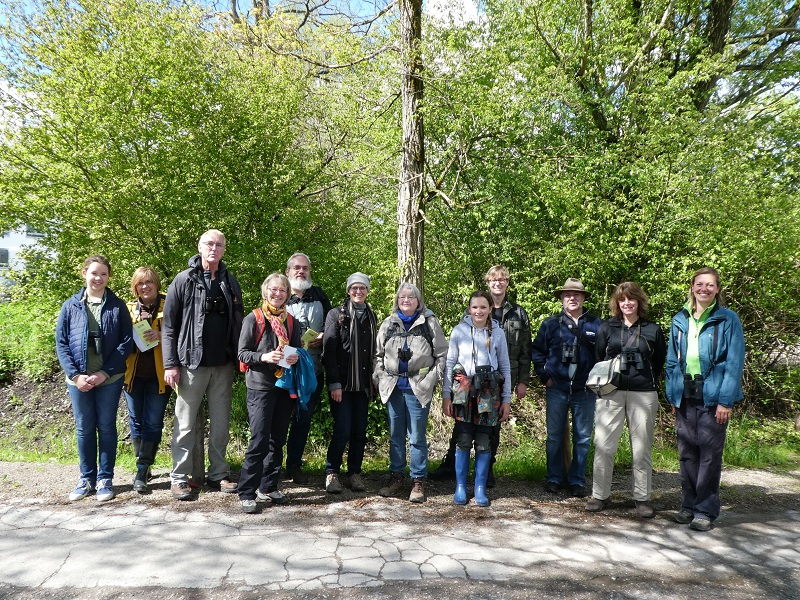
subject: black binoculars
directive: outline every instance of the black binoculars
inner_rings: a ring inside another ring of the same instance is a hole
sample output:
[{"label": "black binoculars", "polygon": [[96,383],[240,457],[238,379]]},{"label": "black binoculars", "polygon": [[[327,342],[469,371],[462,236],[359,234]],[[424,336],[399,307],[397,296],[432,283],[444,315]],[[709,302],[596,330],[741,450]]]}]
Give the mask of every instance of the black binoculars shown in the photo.
[{"label": "black binoculars", "polygon": [[644,371],[644,360],[639,348],[628,349],[624,348],[620,354],[620,371],[627,371],[634,367],[638,371]]},{"label": "black binoculars", "polygon": [[578,341],[576,337],[572,344],[566,342],[562,342],[561,347],[561,359],[562,363],[569,364],[578,364]]},{"label": "black binoculars", "polygon": [[103,352],[102,338],[100,333],[89,333],[89,342],[92,346],[96,354],[102,356]]},{"label": "black binoculars", "polygon": [[703,385],[704,379],[702,375],[698,374],[693,376],[690,374],[684,374],[684,380],[683,399],[697,401],[703,401]]},{"label": "black binoculars", "polygon": [[397,352],[398,354],[398,359],[401,361],[409,362],[413,355],[413,350],[406,348],[398,348]]},{"label": "black binoculars", "polygon": [[473,378],[473,390],[477,391],[486,388],[492,389],[496,382],[495,372],[490,365],[482,365],[480,366],[476,366],[476,372]]},{"label": "black binoculars", "polygon": [[226,301],[222,298],[206,298],[204,310],[204,314],[209,314],[214,313],[222,315],[226,314],[227,306]]}]

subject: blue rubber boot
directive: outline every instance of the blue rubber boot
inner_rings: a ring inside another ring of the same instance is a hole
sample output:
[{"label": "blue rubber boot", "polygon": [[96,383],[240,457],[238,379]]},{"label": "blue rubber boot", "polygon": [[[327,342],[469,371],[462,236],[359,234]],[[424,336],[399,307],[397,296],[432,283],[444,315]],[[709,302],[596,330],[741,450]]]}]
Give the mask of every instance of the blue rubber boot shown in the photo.
[{"label": "blue rubber boot", "polygon": [[475,475],[474,496],[477,505],[483,507],[489,506],[490,502],[486,494],[486,488],[489,470],[491,465],[491,452],[483,452],[481,453],[476,453],[475,466]]},{"label": "blue rubber boot", "polygon": [[470,452],[456,448],[455,457],[455,465],[456,489],[453,498],[454,503],[460,505],[467,505],[467,490],[466,486],[470,460]]}]

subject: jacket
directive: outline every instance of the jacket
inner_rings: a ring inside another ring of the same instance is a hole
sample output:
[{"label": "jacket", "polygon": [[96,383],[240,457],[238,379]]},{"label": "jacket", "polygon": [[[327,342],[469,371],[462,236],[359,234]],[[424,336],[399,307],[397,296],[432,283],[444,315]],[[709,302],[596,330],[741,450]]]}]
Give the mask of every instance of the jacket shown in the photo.
[{"label": "jacket", "polygon": [[[286,309],[295,318],[302,329],[301,336],[309,328],[320,333],[324,331],[325,321],[328,313],[331,309],[331,303],[324,291],[319,286],[312,286],[300,297],[292,294],[286,304]],[[306,349],[313,360],[316,374],[321,375],[323,371],[322,358],[322,347]]]},{"label": "jacket", "polygon": [[499,322],[504,331],[508,347],[512,390],[519,382],[528,385],[530,381],[531,356],[530,351],[532,333],[529,318],[524,308],[506,298],[502,307],[502,315]]},{"label": "jacket", "polygon": [[[351,303],[349,299],[342,305],[332,309],[326,317],[323,342],[323,361],[327,383],[329,390],[342,389],[346,391],[363,391],[372,399],[372,373],[374,361],[375,341],[377,333],[377,321],[374,313],[368,303],[366,310],[367,323],[363,324],[359,322],[355,329],[359,338],[357,342],[359,353],[353,353],[354,342],[351,338],[350,327],[351,318],[349,314]],[[343,311],[346,311],[341,324],[339,321]]]},{"label": "jacket", "polygon": [[[162,346],[164,368],[184,367],[195,370],[200,364],[203,353],[202,343],[206,292],[201,256],[197,253],[189,261],[189,268],[178,274],[167,291],[162,328]],[[237,280],[226,268],[224,262],[220,261],[216,275],[227,304],[228,314],[228,325],[226,339],[221,341],[225,346],[231,361],[237,356],[238,342],[244,314],[241,289]]]},{"label": "jacket", "polygon": [[[400,359],[397,355],[406,341],[412,354],[408,363],[409,383],[415,396],[423,407],[430,403],[436,386],[443,376],[448,343],[440,324],[432,311],[426,309],[425,314],[419,314],[408,330],[408,335],[396,335],[386,339],[391,326],[398,327],[401,332],[405,332],[404,326],[396,312],[382,322],[377,336],[376,351],[373,372],[373,379],[379,390],[382,402],[386,405],[397,384]],[[432,345],[420,332],[426,322],[432,339]]]},{"label": "jacket", "polygon": [[[56,328],[56,350],[58,359],[68,379],[72,380],[77,374],[86,374],[87,356],[88,328],[86,306],[84,300],[85,286],[79,292],[64,302],[58,316]],[[125,362],[132,349],[133,344],[131,319],[125,304],[110,289],[106,289],[105,296],[101,306],[100,319],[103,356],[102,372],[111,377],[125,372]]]},{"label": "jacket", "polygon": [[[486,363],[482,361],[481,356],[486,356],[486,341],[488,333],[488,326],[477,330],[473,327],[471,315],[466,315],[463,319],[452,331],[446,360],[442,394],[444,398],[451,398],[453,371],[456,364],[461,364],[467,377],[472,377],[476,371],[476,367]],[[511,383],[508,350],[504,332],[496,320],[492,320],[492,333],[488,357],[489,362],[493,369],[500,371],[504,378],[504,382],[501,397],[503,403],[511,403]],[[478,356],[478,365],[475,364],[474,356]]]},{"label": "jacket", "polygon": [[[264,332],[256,347],[256,321],[255,316],[252,311],[244,317],[238,344],[238,360],[250,366],[245,375],[247,389],[270,390],[275,386],[276,380],[275,371],[279,368],[276,364],[260,362],[261,354],[271,352],[278,347],[278,339],[271,326],[268,318],[266,319]],[[289,345],[296,348],[300,348],[301,328],[295,320],[291,327],[291,332],[287,331],[289,338]],[[284,326],[288,326],[288,318]]]},{"label": "jacket", "polygon": [[[135,342],[132,346],[132,353],[127,357],[124,384],[126,390],[132,391],[138,362],[141,352]],[[164,373],[162,344],[161,342],[152,349],[157,376],[159,383],[159,394],[164,394],[168,387],[164,380]],[[166,296],[159,292],[157,299],[157,309],[156,314],[151,323],[151,327],[161,333],[162,327],[164,303]],[[128,311],[133,324],[143,320],[138,314],[139,303],[137,299],[127,303]]]},{"label": "jacket", "polygon": [[[552,378],[554,388],[565,394],[585,389],[588,375],[596,361],[595,350],[595,339],[602,320],[586,310],[579,318],[578,325],[563,311],[559,314],[548,317],[542,323],[532,345],[531,359],[536,373],[543,384]],[[570,381],[568,364],[562,361],[562,343],[572,349],[578,331],[578,340],[577,366],[574,376]]]},{"label": "jacket", "polygon": [[[717,304],[701,329],[698,340],[700,363],[705,379],[703,385],[704,406],[720,404],[730,408],[734,403],[743,399],[743,392],[741,384],[745,355],[745,346],[742,326],[738,314]],[[669,402],[676,407],[680,406],[683,394],[684,376],[686,365],[687,336],[690,314],[685,307],[673,317],[667,354],[666,373],[666,395]],[[713,353],[715,328],[717,332],[716,354]]]},{"label": "jacket", "polygon": [[[656,324],[640,318],[630,329],[617,317],[613,317],[601,325],[597,332],[595,348],[597,361],[607,360],[620,355],[623,345],[628,349],[638,349],[642,359],[643,370],[636,369],[635,361],[626,360],[626,369],[621,369],[617,388],[622,390],[639,391],[652,391],[657,389],[658,382],[662,374],[666,357],[666,342],[661,328]],[[637,343],[629,342],[631,335]]]}]

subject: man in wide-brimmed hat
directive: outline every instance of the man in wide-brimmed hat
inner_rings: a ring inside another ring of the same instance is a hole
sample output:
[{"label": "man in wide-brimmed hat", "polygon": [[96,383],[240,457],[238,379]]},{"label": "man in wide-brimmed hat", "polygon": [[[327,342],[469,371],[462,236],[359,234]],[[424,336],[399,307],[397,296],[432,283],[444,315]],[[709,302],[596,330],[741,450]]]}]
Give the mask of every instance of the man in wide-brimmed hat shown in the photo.
[{"label": "man in wide-brimmed hat", "polygon": [[[586,466],[594,420],[595,394],[586,388],[586,380],[595,360],[594,346],[596,333],[602,321],[584,308],[584,301],[591,295],[578,278],[568,278],[562,287],[553,290],[554,296],[562,301],[562,312],[544,320],[532,345],[532,360],[536,374],[546,387],[547,461],[547,472],[545,488],[548,492],[556,493],[563,487],[568,489],[574,497],[584,497]],[[565,470],[563,444],[569,410],[572,415],[573,456],[569,468]]]}]

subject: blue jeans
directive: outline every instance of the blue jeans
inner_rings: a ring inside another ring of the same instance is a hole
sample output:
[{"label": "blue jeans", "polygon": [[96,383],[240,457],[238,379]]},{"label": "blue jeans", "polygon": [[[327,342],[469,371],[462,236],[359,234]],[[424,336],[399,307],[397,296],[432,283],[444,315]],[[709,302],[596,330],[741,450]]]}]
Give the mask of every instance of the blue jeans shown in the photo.
[{"label": "blue jeans", "polygon": [[326,462],[326,473],[340,473],[341,466],[345,449],[349,443],[348,454],[348,475],[361,474],[367,435],[369,399],[366,393],[362,391],[355,392],[343,391],[341,402],[330,401],[331,411],[334,421],[334,429],[327,453]]},{"label": "blue jeans", "polygon": [[406,435],[408,439],[410,461],[410,474],[412,478],[427,478],[428,448],[426,434],[426,429],[430,407],[430,403],[423,407],[412,391],[401,390],[396,386],[390,395],[387,405],[389,417],[390,435],[390,472],[403,474],[406,466]]},{"label": "blue jeans", "polygon": [[[565,483],[570,486],[584,486],[585,482],[587,462],[594,420],[596,397],[594,393],[587,390],[565,393],[551,387],[546,389],[546,415],[547,437],[546,447],[547,461],[547,481],[560,485]],[[571,412],[573,424],[572,431],[572,461],[566,478],[564,472],[564,456],[562,444],[569,411]]]},{"label": "blue jeans", "polygon": [[302,463],[302,457],[305,450],[310,429],[313,415],[322,393],[324,386],[324,373],[317,373],[317,387],[310,397],[308,404],[305,410],[301,410],[297,402],[294,418],[292,420],[286,448],[286,466],[288,470],[291,467],[300,467]]},{"label": "blue jeans", "polygon": [[157,378],[148,379],[134,378],[130,391],[124,390],[129,413],[129,423],[132,438],[138,438],[148,442],[160,443],[164,424],[164,417],[167,404],[172,391],[168,386],[164,394],[159,393],[159,382]]},{"label": "blue jeans", "polygon": [[[67,385],[70,396],[76,425],[77,443],[81,477],[93,482],[103,479],[113,479],[118,437],[117,438],[116,419],[118,406],[124,378],[120,378],[115,382],[95,388],[87,392],[83,392],[73,385]],[[98,468],[98,449],[99,451],[99,471]]]}]

